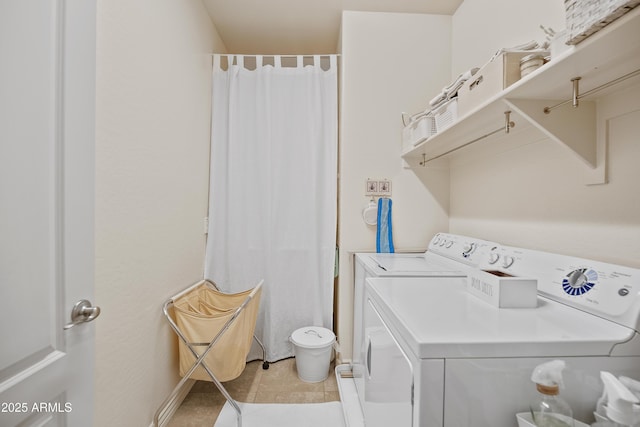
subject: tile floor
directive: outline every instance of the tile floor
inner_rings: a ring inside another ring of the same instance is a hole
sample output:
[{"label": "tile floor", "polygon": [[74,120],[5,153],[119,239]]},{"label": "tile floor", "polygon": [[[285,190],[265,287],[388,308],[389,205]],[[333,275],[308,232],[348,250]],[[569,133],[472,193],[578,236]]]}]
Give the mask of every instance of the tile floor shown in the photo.
[{"label": "tile floor", "polygon": [[[242,375],[235,380],[224,383],[230,395],[238,401],[252,403],[319,403],[340,400],[339,393],[334,371],[334,362],[331,363],[328,379],[323,382],[315,383],[307,383],[300,380],[297,375],[294,357],[270,364],[269,370],[263,370],[261,360],[248,363]],[[225,402],[224,398],[212,382],[198,381],[191,390],[168,424],[167,427],[212,427]]]}]

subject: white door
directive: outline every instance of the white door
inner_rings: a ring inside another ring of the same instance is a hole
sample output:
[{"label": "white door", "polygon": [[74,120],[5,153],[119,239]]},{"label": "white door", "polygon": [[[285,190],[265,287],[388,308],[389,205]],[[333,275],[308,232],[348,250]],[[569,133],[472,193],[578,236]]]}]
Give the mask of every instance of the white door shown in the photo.
[{"label": "white door", "polygon": [[[93,300],[93,262],[95,99],[95,0],[0,0],[0,341],[0,426],[91,426],[93,419],[93,369],[94,323],[83,323],[66,330],[62,329],[70,320],[72,308],[79,299]],[[86,315],[96,312],[88,309]]]}]

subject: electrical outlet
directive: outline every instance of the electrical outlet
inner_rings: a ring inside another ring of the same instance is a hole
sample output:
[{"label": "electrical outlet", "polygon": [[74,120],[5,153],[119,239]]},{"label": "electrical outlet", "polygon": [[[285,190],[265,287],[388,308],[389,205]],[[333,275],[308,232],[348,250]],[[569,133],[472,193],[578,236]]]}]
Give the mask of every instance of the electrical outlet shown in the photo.
[{"label": "electrical outlet", "polygon": [[378,180],[368,179],[366,181],[365,195],[368,196],[373,196],[378,194]]},{"label": "electrical outlet", "polygon": [[386,197],[390,197],[391,195],[391,181],[387,179],[383,179],[378,181],[378,195]]},{"label": "electrical outlet", "polygon": [[368,178],[366,181],[365,196],[370,197],[378,196],[387,197],[391,197],[391,181],[385,178],[383,179],[374,179]]}]

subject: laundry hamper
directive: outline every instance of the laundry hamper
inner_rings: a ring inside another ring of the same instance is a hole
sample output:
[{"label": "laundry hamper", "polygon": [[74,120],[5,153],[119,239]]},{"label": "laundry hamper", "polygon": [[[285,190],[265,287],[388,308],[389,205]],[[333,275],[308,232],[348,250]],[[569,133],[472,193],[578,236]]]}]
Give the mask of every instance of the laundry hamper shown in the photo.
[{"label": "laundry hamper", "polygon": [[[212,288],[206,284],[202,284],[173,303],[174,315],[178,327],[200,355],[205,351],[208,345],[216,336],[253,290],[232,294],[224,294]],[[258,290],[255,297],[229,326],[227,331],[223,333],[204,359],[205,363],[219,381],[224,382],[237,378],[245,368],[247,355],[251,347],[258,309],[261,290]],[[184,376],[197,360],[191,352],[185,342],[179,341],[180,376]],[[199,366],[189,377],[193,379],[208,381],[213,381],[203,367]]]},{"label": "laundry hamper", "polygon": [[237,378],[243,371],[246,365],[246,359],[252,344],[252,340],[256,340],[263,350],[263,369],[269,369],[264,347],[254,334],[263,282],[258,283],[254,288],[239,293],[227,294],[220,292],[212,282],[204,280],[193,285],[166,301],[163,307],[163,311],[172,328],[179,338],[179,373],[183,377],[171,394],[163,403],[154,417],[154,423],[158,427],[160,414],[169,402],[173,400],[188,379],[212,381],[236,411],[238,419],[238,427],[241,427],[241,412],[240,408],[221,383]]}]

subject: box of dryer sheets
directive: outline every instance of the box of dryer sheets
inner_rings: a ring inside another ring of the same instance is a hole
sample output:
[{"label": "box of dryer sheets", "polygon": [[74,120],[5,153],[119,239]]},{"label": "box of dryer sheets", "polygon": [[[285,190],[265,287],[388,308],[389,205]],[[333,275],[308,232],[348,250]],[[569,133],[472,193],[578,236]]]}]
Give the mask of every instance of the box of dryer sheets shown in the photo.
[{"label": "box of dryer sheets", "polygon": [[469,293],[499,308],[533,308],[537,307],[537,279],[518,277],[512,276],[506,273],[496,270],[472,270],[468,272],[467,283],[467,289]]},{"label": "box of dryer sheets", "polygon": [[507,88],[520,79],[520,60],[524,57],[533,53],[547,53],[539,50],[521,50],[519,51],[503,51],[497,54],[488,62],[484,66],[480,68],[474,76],[466,81],[458,91],[458,104],[457,109],[458,117],[462,117],[503,90]]}]

